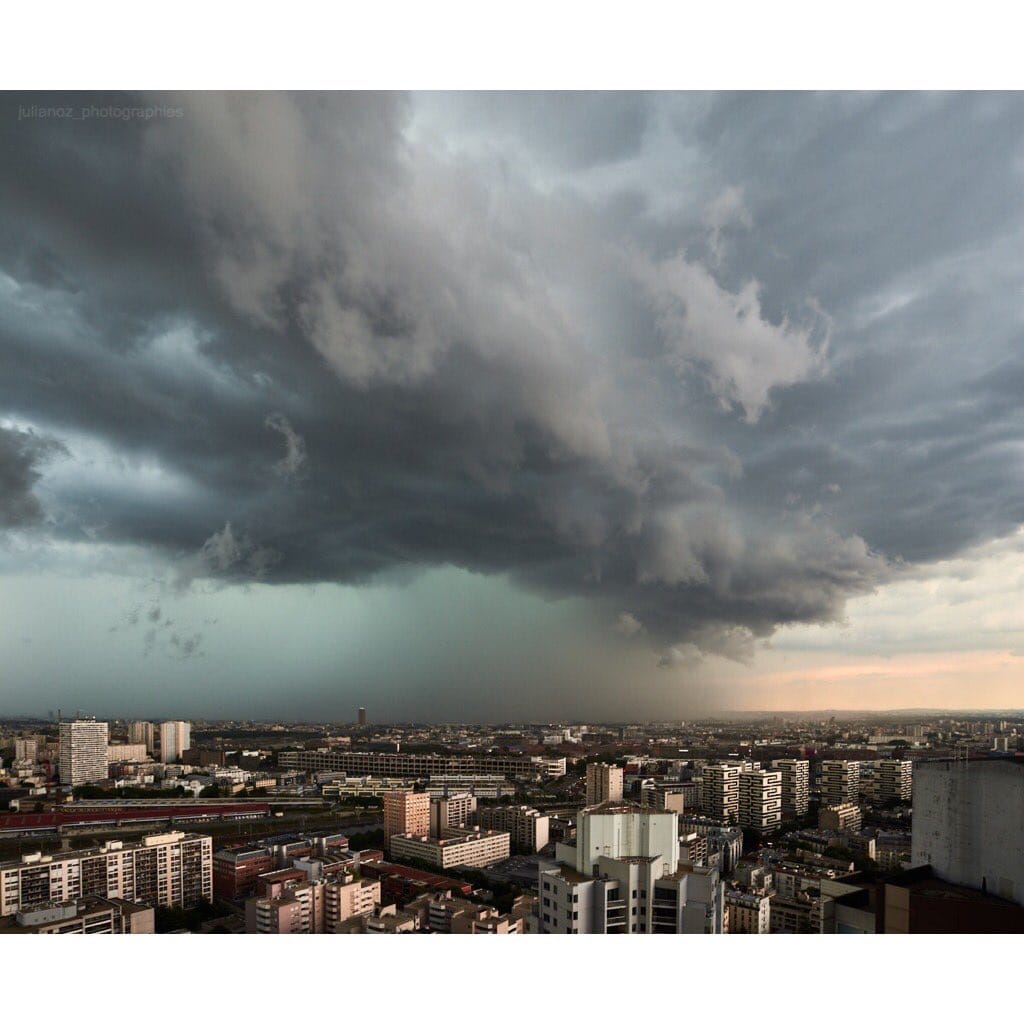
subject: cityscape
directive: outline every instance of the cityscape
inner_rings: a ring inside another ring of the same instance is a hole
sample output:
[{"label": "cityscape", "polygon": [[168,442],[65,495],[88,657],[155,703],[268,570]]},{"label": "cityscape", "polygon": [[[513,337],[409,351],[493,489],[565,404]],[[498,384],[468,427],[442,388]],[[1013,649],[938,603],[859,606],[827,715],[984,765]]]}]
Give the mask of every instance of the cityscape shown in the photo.
[{"label": "cityscape", "polygon": [[[224,1005],[238,980],[260,1015],[361,1012],[353,991],[385,1015],[398,998],[448,1013],[491,1013],[499,987],[555,981],[547,1012],[607,1016],[643,1012],[603,1001],[635,999],[634,964],[673,1014],[742,1012],[782,990],[780,944],[801,948],[792,1012],[895,1012],[884,984],[945,998],[934,965],[989,937],[984,971],[1003,979],[1024,915],[1024,92],[718,88],[436,88],[452,64],[418,26],[436,21],[447,46],[488,65],[487,48],[460,45],[430,4],[364,35],[317,12],[294,43],[273,18],[246,11],[211,55],[218,69],[264,27],[274,35],[265,70],[296,59],[307,75],[342,72],[380,47],[429,62],[428,88],[385,88],[309,86],[0,90],[0,941],[15,972],[34,965],[17,1023],[44,1010],[43,995],[88,992],[98,1013],[151,1004],[160,971],[212,989],[197,1005]],[[696,4],[677,30],[658,18],[569,18],[568,45],[554,39],[561,4],[496,22],[488,46],[530,23],[514,62],[528,65],[543,48],[589,56],[582,22],[603,22],[613,45],[599,62],[616,74],[628,49],[656,79],[655,47],[669,69],[762,40],[776,4],[703,34]],[[119,50],[155,83],[158,45],[180,32],[177,65],[212,45],[213,4]],[[876,20],[855,60],[891,44],[890,21],[859,10],[821,45],[769,57],[778,68],[834,59],[835,42]],[[153,936],[58,962],[21,941],[34,935]],[[617,977],[594,975],[607,935],[637,938]],[[364,935],[451,936],[380,954]],[[828,936],[867,936],[862,960],[839,959]],[[111,75],[101,51],[74,37],[92,78]],[[100,1007],[98,977],[130,985]],[[919,24],[898,57],[931,50]],[[518,936],[495,956],[476,935]],[[844,998],[847,979],[872,979],[862,998]],[[627,45],[619,21],[642,23],[642,40]],[[455,22],[476,25],[484,9],[468,4]]]},{"label": "cityscape", "polygon": [[1014,933],[1024,932],[1024,711],[745,716],[735,719],[640,723],[377,724],[362,706],[348,723],[100,720],[83,715],[0,721],[0,934],[208,934],[699,935]]}]

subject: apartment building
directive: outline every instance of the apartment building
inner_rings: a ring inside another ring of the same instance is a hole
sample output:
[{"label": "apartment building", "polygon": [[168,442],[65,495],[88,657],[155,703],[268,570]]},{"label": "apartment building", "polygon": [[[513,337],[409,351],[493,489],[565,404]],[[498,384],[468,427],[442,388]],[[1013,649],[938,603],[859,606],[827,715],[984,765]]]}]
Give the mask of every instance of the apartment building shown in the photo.
[{"label": "apartment building", "polygon": [[908,803],[912,801],[913,766],[911,761],[898,759],[872,761],[862,764],[860,781],[862,798],[871,804],[883,804],[895,801]]},{"label": "apartment building", "polygon": [[511,839],[511,849],[513,853],[533,854],[549,843],[549,817],[529,806],[520,806],[499,806],[481,809],[476,812],[475,821],[481,828],[509,832]]},{"label": "apartment building", "polygon": [[20,911],[9,920],[0,924],[0,935],[33,934],[153,934],[155,930],[155,915],[152,907],[123,900],[86,897],[81,899],[42,905],[35,908]]},{"label": "apartment building", "polygon": [[163,764],[175,764],[181,761],[183,755],[191,746],[190,738],[191,730],[191,722],[181,721],[165,721],[159,725],[160,749],[160,759]]},{"label": "apartment building", "polygon": [[425,793],[417,793],[408,788],[407,790],[386,792],[383,797],[383,809],[385,841],[390,844],[391,837],[401,835],[427,836],[430,831],[430,796]]},{"label": "apartment building", "polygon": [[841,760],[825,760],[821,764],[820,786],[821,802],[823,806],[833,806],[843,804],[857,804],[860,796],[860,762]]},{"label": "apartment building", "polygon": [[133,744],[141,744],[145,745],[147,753],[151,755],[156,751],[156,729],[153,723],[146,721],[136,721],[129,724],[128,729],[128,743]]},{"label": "apartment building", "polygon": [[739,811],[739,781],[741,769],[738,765],[721,763],[705,765],[702,774],[702,806],[706,815],[723,823],[734,823],[738,821]]},{"label": "apartment building", "polygon": [[856,804],[845,803],[821,808],[818,817],[818,824],[820,829],[848,832],[859,832],[863,824],[863,817],[860,808]]},{"label": "apartment building", "polygon": [[36,763],[38,759],[39,745],[39,740],[35,737],[29,737],[27,738],[17,738],[14,742],[14,758],[15,762],[19,762]]},{"label": "apartment building", "polygon": [[566,757],[548,757],[474,756],[451,754],[417,754],[329,750],[283,751],[278,758],[280,767],[313,771],[334,771],[354,774],[421,779],[445,775],[497,775],[508,778],[529,779],[563,777],[566,772]]},{"label": "apartment building", "polygon": [[751,829],[761,834],[769,834],[780,828],[782,816],[782,771],[769,771],[760,769],[741,771],[739,779],[738,819],[741,827]]},{"label": "apartment building", "polygon": [[585,875],[566,863],[552,869],[540,869],[535,924],[538,932],[546,934],[721,934],[723,926],[722,888],[717,869],[684,865],[669,873],[661,856],[652,857],[600,858],[593,874]]},{"label": "apartment building", "polygon": [[771,763],[772,769],[782,772],[782,814],[784,819],[802,818],[808,813],[810,785],[810,765],[808,760],[792,758],[775,759]]},{"label": "apartment building", "polygon": [[261,846],[238,849],[221,849],[214,854],[212,868],[214,893],[218,899],[232,900],[252,894],[255,890],[259,876],[272,870],[275,864],[275,859],[270,848]]},{"label": "apartment building", "polygon": [[425,894],[408,903],[405,910],[420,916],[420,930],[441,934],[522,934],[524,930],[524,918],[515,914],[502,914],[493,906],[472,902],[445,894]]},{"label": "apartment building", "polygon": [[146,761],[148,757],[147,749],[145,744],[130,744],[109,744],[106,749],[107,765]]},{"label": "apartment building", "polygon": [[91,720],[62,721],[59,725],[59,769],[61,784],[75,786],[106,780],[108,776],[107,749],[108,743],[108,723]]},{"label": "apartment building", "polygon": [[591,806],[611,801],[621,801],[623,797],[623,769],[612,765],[597,763],[587,764],[586,773],[586,805]]},{"label": "apartment building", "polygon": [[725,892],[725,922],[724,931],[730,934],[766,934],[770,933],[771,909],[771,900],[769,895],[742,891],[728,888]]},{"label": "apartment building", "polygon": [[47,903],[66,902],[89,896],[142,902],[152,906],[174,906],[190,908],[213,898],[212,857],[212,839],[208,836],[172,832],[145,837],[137,842],[112,841],[90,849],[49,854],[35,853],[23,855],[20,859],[0,862],[0,916],[6,916]]},{"label": "apartment building", "polygon": [[429,834],[438,838],[444,836],[449,829],[465,827],[469,822],[477,807],[477,797],[465,792],[437,798],[430,799],[430,815]]},{"label": "apartment building", "polygon": [[695,832],[687,832],[679,836],[679,863],[695,866],[705,866],[708,861],[708,842],[706,837]]},{"label": "apartment building", "polygon": [[246,932],[252,934],[316,934],[333,933],[342,925],[354,918],[370,916],[381,900],[380,882],[375,880],[357,880],[347,875],[337,879],[307,880],[302,872],[285,870],[269,874],[281,876],[270,880],[264,894],[246,900]]},{"label": "apartment building", "polygon": [[392,857],[422,861],[441,870],[458,866],[485,867],[510,857],[510,834],[503,831],[458,829],[441,838],[414,834],[396,835],[391,838],[389,846]]},{"label": "apartment building", "polygon": [[660,811],[672,811],[678,814],[682,814],[686,808],[686,784],[681,783],[661,782],[650,780],[643,780],[640,789],[640,800],[641,806]]}]

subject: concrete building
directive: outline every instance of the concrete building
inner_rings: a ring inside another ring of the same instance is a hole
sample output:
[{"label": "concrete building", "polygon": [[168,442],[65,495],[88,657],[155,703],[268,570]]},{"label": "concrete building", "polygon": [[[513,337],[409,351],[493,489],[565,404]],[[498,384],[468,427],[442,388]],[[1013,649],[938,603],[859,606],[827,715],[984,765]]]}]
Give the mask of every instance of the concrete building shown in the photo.
[{"label": "concrete building", "polygon": [[772,760],[772,768],[782,773],[782,813],[784,819],[800,818],[807,814],[808,808],[810,785],[809,761],[794,758]]},{"label": "concrete building", "polygon": [[89,896],[142,902],[152,906],[177,906],[189,908],[213,898],[212,861],[212,839],[208,836],[172,832],[146,837],[137,842],[112,841],[91,849],[48,854],[36,853],[23,855],[20,859],[0,862],[0,917],[51,902],[66,902]]},{"label": "concrete building", "polygon": [[266,887],[266,893],[246,900],[246,932],[252,934],[316,934],[333,933],[352,919],[371,915],[380,901],[380,882],[375,880],[357,880],[347,875],[337,879],[308,880],[302,872],[288,870],[270,873],[281,877]]},{"label": "concrete building", "polygon": [[708,842],[706,837],[695,832],[680,834],[679,841],[679,863],[693,866],[706,866],[708,859]]},{"label": "concrete building", "polygon": [[535,928],[539,933],[554,934],[688,934],[721,933],[723,925],[722,889],[717,869],[680,863],[676,813],[655,812],[632,805],[607,804],[585,809],[578,813],[576,846],[559,844],[556,855],[560,866],[553,868],[539,867]]},{"label": "concrete building", "polygon": [[651,780],[645,780],[640,789],[640,801],[642,806],[662,811],[673,811],[678,814],[682,814],[687,809],[685,797],[687,786],[681,783],[663,782],[658,782]]},{"label": "concrete building", "polygon": [[399,835],[427,836],[430,831],[430,796],[425,793],[416,793],[410,789],[400,791],[388,792],[383,795],[383,807],[385,842],[390,843],[391,837]]},{"label": "concrete building", "polygon": [[126,763],[146,761],[148,756],[146,746],[142,744],[132,744],[108,744],[106,751],[108,764]]},{"label": "concrete building", "polygon": [[128,731],[128,742],[132,744],[144,744],[149,755],[155,754],[156,742],[156,729],[153,723],[146,721],[136,721],[129,724]]},{"label": "concrete building", "polygon": [[591,806],[611,801],[621,801],[623,797],[623,770],[616,766],[599,763],[592,763],[587,765],[586,774],[586,805]]},{"label": "concrete building", "polygon": [[365,727],[367,724],[367,713],[365,707],[359,707],[357,714],[357,723],[359,727]]},{"label": "concrete building", "polygon": [[60,743],[59,766],[61,784],[74,786],[106,780],[108,776],[107,750],[108,742],[108,723],[92,720],[62,721],[59,725],[59,739]]},{"label": "concrete building", "polygon": [[1024,759],[995,759],[927,761],[917,763],[913,795],[912,866],[930,865],[937,878],[1024,904]]},{"label": "concrete building", "polygon": [[769,771],[760,769],[741,771],[739,778],[739,792],[738,819],[741,827],[751,829],[761,834],[770,834],[780,827],[782,816],[782,771]]},{"label": "concrete building", "polygon": [[421,922],[419,930],[440,934],[521,934],[523,930],[523,918],[517,915],[500,913],[495,907],[485,904],[475,903],[445,894],[425,894],[410,902],[405,908],[408,912],[418,914]]},{"label": "concrete building", "polygon": [[389,846],[392,857],[421,861],[442,870],[458,866],[485,867],[506,859],[510,856],[510,835],[506,832],[485,830],[455,829],[442,838],[411,834],[391,836]]},{"label": "concrete building", "polygon": [[36,763],[38,759],[38,740],[34,737],[29,738],[17,738],[14,742],[14,760],[17,762],[27,762]]},{"label": "concrete building", "polygon": [[832,806],[822,806],[818,815],[818,824],[820,829],[849,832],[859,832],[863,823],[863,817],[859,807],[855,804],[844,803]]},{"label": "concrete building", "polygon": [[912,794],[913,767],[911,761],[894,759],[868,762],[861,766],[861,797],[871,804],[883,804],[895,801],[906,803],[911,802]]},{"label": "concrete building", "polygon": [[859,782],[860,774],[860,762],[841,760],[824,760],[821,765],[820,788],[822,806],[833,806],[841,804],[857,804],[860,796]]},{"label": "concrete building", "polygon": [[662,858],[666,875],[676,872],[679,857],[678,818],[674,812],[657,812],[641,808],[633,804],[609,802],[595,807],[587,807],[577,814],[576,847],[560,845],[556,848],[556,857],[561,862],[573,862],[576,870],[581,874],[591,876],[600,858],[620,859],[627,858]]},{"label": "concrete building", "polygon": [[702,774],[702,807],[706,815],[723,823],[734,823],[738,821],[739,811],[739,788],[740,766],[721,763],[705,765]]},{"label": "concrete building", "polygon": [[520,779],[557,778],[566,774],[566,757],[550,757],[474,756],[458,754],[416,754],[362,751],[325,750],[282,751],[279,757],[279,767],[312,771],[334,771],[354,774],[419,779],[447,775],[492,775]]},{"label": "concrete building", "polygon": [[252,894],[255,890],[259,876],[272,870],[275,864],[275,859],[269,847],[260,846],[252,848],[218,850],[214,855],[212,867],[214,892],[218,899],[232,900]]},{"label": "concrete building", "polygon": [[429,835],[440,838],[445,835],[449,829],[464,827],[468,824],[477,807],[477,798],[469,793],[458,793],[430,800],[430,818]]},{"label": "concrete building", "polygon": [[191,725],[188,721],[165,721],[159,726],[160,748],[160,761],[166,764],[175,764],[181,761],[183,753],[191,747],[190,737]]},{"label": "concrete building", "polygon": [[155,930],[155,914],[152,907],[123,900],[86,897],[81,899],[42,905],[35,908],[20,911],[11,918],[0,922],[0,935],[33,934],[153,934]]},{"label": "concrete building", "polygon": [[476,812],[476,822],[481,828],[509,832],[511,839],[511,849],[513,853],[533,854],[549,843],[549,817],[534,809],[524,806],[499,806],[481,809]]},{"label": "concrete building", "polygon": [[771,901],[768,894],[746,892],[736,889],[727,889],[724,896],[725,910],[725,920],[724,931],[730,934],[766,934],[770,933]]}]

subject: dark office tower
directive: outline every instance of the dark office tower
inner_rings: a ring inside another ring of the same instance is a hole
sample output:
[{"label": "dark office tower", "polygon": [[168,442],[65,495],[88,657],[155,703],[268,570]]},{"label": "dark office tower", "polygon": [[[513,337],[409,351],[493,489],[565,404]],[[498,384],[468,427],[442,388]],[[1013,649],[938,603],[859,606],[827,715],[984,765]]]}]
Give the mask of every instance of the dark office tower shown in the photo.
[{"label": "dark office tower", "polygon": [[365,726],[367,723],[366,711],[365,707],[359,707],[358,712],[358,726]]}]

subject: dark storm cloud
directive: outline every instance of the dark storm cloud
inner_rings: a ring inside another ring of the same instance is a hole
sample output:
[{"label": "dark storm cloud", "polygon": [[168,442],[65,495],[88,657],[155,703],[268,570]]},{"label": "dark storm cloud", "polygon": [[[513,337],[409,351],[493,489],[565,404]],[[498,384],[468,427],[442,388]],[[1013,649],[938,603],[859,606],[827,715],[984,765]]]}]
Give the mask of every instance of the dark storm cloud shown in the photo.
[{"label": "dark storm cloud", "polygon": [[40,437],[32,432],[0,427],[0,527],[23,527],[37,524],[42,520],[43,514],[38,498],[33,492],[33,486],[40,477],[40,466],[47,459],[63,451],[63,446],[51,438]]},{"label": "dark storm cloud", "polygon": [[[54,527],[63,538],[139,544],[174,560],[176,579],[363,582],[388,569],[451,564],[510,577],[545,593],[591,597],[616,632],[664,647],[663,664],[688,666],[703,650],[741,656],[781,624],[841,618],[845,601],[889,578],[894,563],[942,557],[1024,520],[1021,448],[1020,188],[1024,103],[1005,96],[432,97],[425,130],[410,98],[394,96],[234,96],[177,97],[185,117],[142,125],[16,121],[19,98],[5,98],[0,136],[0,410],[64,438],[101,441],[118,472],[86,472],[54,484]],[[32,458],[9,479],[32,513],[6,525],[36,522]],[[160,486],[140,484],[140,465],[156,464]],[[200,641],[176,633],[181,656],[197,653]]]}]

